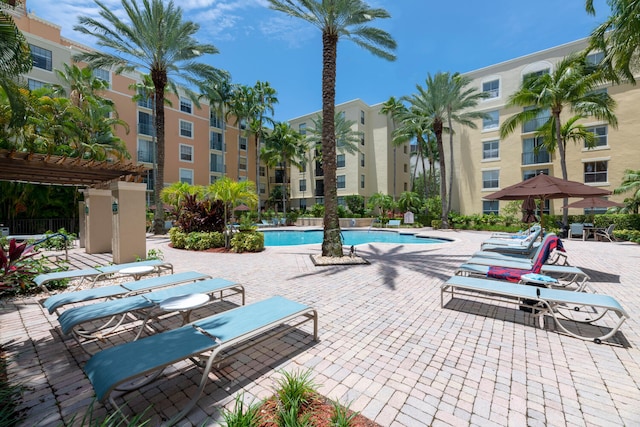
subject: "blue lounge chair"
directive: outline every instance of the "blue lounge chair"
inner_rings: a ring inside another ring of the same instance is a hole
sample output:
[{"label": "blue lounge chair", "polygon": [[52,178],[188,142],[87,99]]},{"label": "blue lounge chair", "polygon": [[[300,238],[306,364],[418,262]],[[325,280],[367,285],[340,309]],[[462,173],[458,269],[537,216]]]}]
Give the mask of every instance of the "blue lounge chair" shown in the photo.
[{"label": "blue lounge chair", "polygon": [[[545,315],[551,315],[556,323],[562,331],[571,336],[585,340],[592,340],[598,343],[611,337],[617,332],[622,324],[629,316],[619,303],[613,297],[605,295],[544,288],[491,280],[469,277],[453,276],[441,286],[441,307],[445,308],[444,296],[448,291],[453,299],[457,295],[476,297],[489,300],[515,302],[516,304],[528,306],[535,315],[541,318]],[[606,333],[596,337],[580,335],[564,326],[562,320],[568,320],[579,323],[594,324],[609,313],[615,314],[617,318],[615,325]],[[575,313],[585,312],[594,313],[586,319],[576,319]],[[569,310],[568,305],[574,308]]]},{"label": "blue lounge chair", "polygon": [[111,276],[126,268],[134,267],[147,266],[154,267],[154,272],[160,274],[165,271],[169,271],[173,274],[173,264],[159,260],[147,260],[138,262],[101,266],[93,268],[47,273],[36,276],[33,280],[36,285],[48,292],[46,284],[51,281],[65,279],[80,279],[81,281],[76,288],[86,279],[91,279],[93,287],[97,281]]},{"label": "blue lounge chair", "polygon": [[175,285],[188,282],[210,278],[210,275],[192,271],[185,272],[161,276],[135,281],[125,282],[117,285],[98,287],[70,292],[65,292],[51,296],[42,302],[43,307],[47,309],[51,315],[61,307],[68,304],[83,302],[97,299],[118,297],[143,292],[162,287]]},{"label": "blue lounge chair", "polygon": [[[122,416],[126,416],[117,404],[113,395],[114,390],[129,391],[140,387],[156,379],[164,368],[180,361],[189,359],[200,366],[204,366],[199,386],[189,402],[167,424],[172,425],[186,416],[197,402],[207,383],[209,373],[214,363],[219,361],[219,355],[224,351],[226,359],[282,331],[280,327],[295,328],[308,321],[313,321],[313,339],[317,341],[317,312],[311,307],[277,296],[256,303],[236,308],[186,325],[179,328],[147,337],[103,350],[92,356],[83,368],[86,373],[96,393],[97,399],[103,402],[107,399]],[[139,380],[137,384],[125,389],[118,387]],[[200,362],[195,359],[209,351],[208,356]]]},{"label": "blue lounge chair", "polygon": [[527,252],[531,250],[541,233],[541,228],[538,227],[528,234],[508,237],[492,237],[484,241],[481,245],[481,250],[485,251],[492,250],[501,251]]},{"label": "blue lounge chair", "polygon": [[[219,300],[232,295],[241,294],[243,306],[245,302],[244,288],[240,284],[219,278],[194,282],[151,292],[72,308],[65,311],[58,317],[62,333],[66,335],[71,334],[81,345],[103,338],[117,330],[127,317],[126,315],[137,314],[136,319],[143,319],[136,339],[140,336],[146,325],[149,318],[153,317],[153,309],[158,307],[164,301],[176,297],[194,294],[203,294],[208,295],[210,300],[215,299],[213,294],[219,294]],[[100,320],[108,319],[93,330],[83,329],[82,325]]]}]

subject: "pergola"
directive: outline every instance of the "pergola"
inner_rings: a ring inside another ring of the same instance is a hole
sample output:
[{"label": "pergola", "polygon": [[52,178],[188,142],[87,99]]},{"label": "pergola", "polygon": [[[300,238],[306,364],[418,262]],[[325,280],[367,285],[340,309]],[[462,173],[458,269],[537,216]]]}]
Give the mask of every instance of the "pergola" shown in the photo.
[{"label": "pergola", "polygon": [[69,186],[98,187],[103,186],[114,180],[122,180],[132,182],[140,182],[145,170],[144,166],[139,166],[127,161],[100,161],[52,155],[21,152],[0,149],[0,181],[11,181],[28,183],[60,185]]},{"label": "pergola", "polygon": [[145,199],[146,185],[141,183],[145,168],[128,161],[101,161],[53,155],[30,153],[0,149],[0,181],[83,187],[84,200],[79,207],[84,214],[80,215],[81,246],[85,247],[88,253],[112,252],[114,263],[132,262],[140,256],[146,254],[145,230]]}]

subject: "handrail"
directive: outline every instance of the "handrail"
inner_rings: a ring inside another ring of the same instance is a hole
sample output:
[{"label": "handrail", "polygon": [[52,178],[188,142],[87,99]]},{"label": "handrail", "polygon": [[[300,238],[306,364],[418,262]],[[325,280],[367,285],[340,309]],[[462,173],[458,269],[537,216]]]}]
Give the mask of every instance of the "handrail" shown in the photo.
[{"label": "handrail", "polygon": [[59,236],[63,237],[63,238],[65,242],[64,246],[65,252],[65,260],[67,261],[69,260],[68,253],[68,237],[66,234],[60,233],[52,233],[54,234],[49,234],[47,235],[43,238],[29,245],[30,249],[42,243],[47,241],[53,237]]}]

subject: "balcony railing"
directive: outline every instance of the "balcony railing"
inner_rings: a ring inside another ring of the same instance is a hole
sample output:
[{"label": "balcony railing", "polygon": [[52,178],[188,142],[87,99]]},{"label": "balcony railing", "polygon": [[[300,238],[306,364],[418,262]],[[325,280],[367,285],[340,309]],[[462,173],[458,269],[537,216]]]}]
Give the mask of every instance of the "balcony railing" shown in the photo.
[{"label": "balcony railing", "polygon": [[317,187],[314,192],[314,196],[324,196],[324,188],[323,186],[321,187]]},{"label": "balcony railing", "polygon": [[324,176],[324,173],[323,168],[317,167],[316,166],[315,172],[315,176]]},{"label": "balcony railing", "polygon": [[527,165],[545,163],[550,163],[550,157],[549,153],[545,150],[540,150],[537,154],[532,152],[522,153],[522,164]]},{"label": "balcony railing", "polygon": [[138,162],[154,163],[155,161],[154,157],[152,152],[148,151],[141,150],[137,152],[137,156]]},{"label": "balcony railing", "polygon": [[538,117],[532,120],[528,121],[523,124],[522,132],[524,133],[533,132],[537,131],[540,127],[549,120],[549,116],[545,115],[545,116]]}]

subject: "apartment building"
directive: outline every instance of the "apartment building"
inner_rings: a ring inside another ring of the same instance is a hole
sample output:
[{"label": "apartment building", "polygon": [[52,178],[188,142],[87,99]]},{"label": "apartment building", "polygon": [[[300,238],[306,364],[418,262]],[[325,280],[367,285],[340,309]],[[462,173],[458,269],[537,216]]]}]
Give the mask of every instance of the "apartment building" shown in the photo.
[{"label": "apartment building", "polygon": [[[266,199],[266,175],[256,180],[256,150],[254,136],[249,138],[232,116],[227,122],[224,117],[209,106],[206,100],[202,100],[199,108],[184,94],[166,93],[171,105],[165,105],[165,186],[177,181],[206,186],[222,176],[227,176],[234,180],[250,180],[255,182],[261,190],[261,199]],[[149,193],[153,187],[153,168],[155,161],[155,145],[153,105],[150,99],[133,102],[135,91],[131,86],[141,81],[141,75],[133,73],[117,75],[109,70],[99,69],[93,73],[109,83],[109,89],[101,95],[113,101],[120,118],[129,124],[130,129],[128,133],[122,128],[116,129],[116,134],[124,140],[133,161],[146,166],[149,170],[147,180]],[[27,12],[26,2],[12,7],[7,5],[1,6],[11,14],[30,45],[34,67],[24,78],[32,90],[47,84],[62,84],[56,77],[55,70],[64,70],[63,64],[72,64],[72,55],[92,49],[61,36],[61,27]]]},{"label": "apartment building", "polygon": [[[340,149],[338,143],[337,158],[337,191],[339,204],[345,205],[345,195],[362,195],[367,200],[372,194],[379,192],[397,197],[404,191],[410,191],[410,146],[408,142],[395,147],[391,142],[392,123],[387,115],[380,113],[382,103],[370,106],[359,99],[336,105],[336,111],[344,115],[346,120],[354,122],[351,129],[361,135],[357,153],[352,154]],[[324,185],[324,173],[320,160],[315,154],[314,150],[309,150],[307,167],[302,171],[294,167],[289,171],[292,206],[302,208],[311,206],[317,203],[323,203]],[[321,110],[289,120],[291,127],[304,135],[313,127],[313,120],[321,115]]]},{"label": "apartment building", "polygon": [[[529,122],[504,139],[500,138],[499,127],[507,118],[523,110],[506,106],[510,96],[520,88],[524,75],[551,72],[560,60],[572,53],[584,50],[589,42],[583,39],[466,73],[472,80],[471,85],[488,94],[487,98],[479,103],[478,109],[488,114],[488,118],[477,122],[477,129],[464,128],[456,129],[454,153],[455,162],[453,208],[464,214],[481,213],[497,213],[509,202],[485,200],[483,196],[541,173],[562,177],[559,154],[539,149],[540,139],[535,137],[535,131],[548,116]],[[587,148],[584,141],[568,142],[566,157],[569,180],[596,186],[612,191],[620,185],[625,168],[637,170],[640,166],[640,147],[636,142],[640,124],[636,119],[640,101],[640,87],[627,84],[617,85],[608,84],[599,89],[608,92],[617,103],[615,111],[618,121],[618,129],[595,119],[585,119],[580,122],[595,134],[596,144],[595,148]],[[544,211],[556,214],[562,214],[563,199],[547,201]],[[612,195],[608,199],[623,202],[625,195]],[[587,59],[596,62],[601,59],[601,54],[595,53]],[[561,117],[563,122],[572,115],[570,111],[564,111]],[[570,214],[583,214],[583,209],[569,209]]]}]

